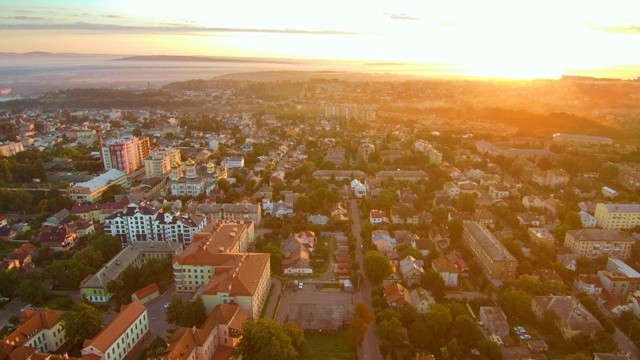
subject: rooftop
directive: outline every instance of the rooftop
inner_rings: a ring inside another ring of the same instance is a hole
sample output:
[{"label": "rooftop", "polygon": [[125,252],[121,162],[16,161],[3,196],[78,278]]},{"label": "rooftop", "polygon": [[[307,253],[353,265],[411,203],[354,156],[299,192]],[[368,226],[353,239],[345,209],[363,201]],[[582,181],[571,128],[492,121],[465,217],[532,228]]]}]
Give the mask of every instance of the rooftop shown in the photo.
[{"label": "rooftop", "polygon": [[97,335],[92,339],[85,340],[83,346],[84,348],[92,346],[104,354],[113,344],[141,315],[147,311],[146,307],[138,302],[133,302],[130,304],[123,307],[118,315]]},{"label": "rooftop", "polygon": [[472,221],[464,221],[463,224],[465,230],[470,233],[472,237],[476,240],[489,256],[494,260],[516,261],[516,260],[496,237],[484,226]]},{"label": "rooftop", "polygon": [[89,188],[92,192],[105,186],[112,182],[117,181],[123,177],[127,177],[125,173],[116,169],[112,169],[86,182],[77,183],[72,187],[82,187]]}]

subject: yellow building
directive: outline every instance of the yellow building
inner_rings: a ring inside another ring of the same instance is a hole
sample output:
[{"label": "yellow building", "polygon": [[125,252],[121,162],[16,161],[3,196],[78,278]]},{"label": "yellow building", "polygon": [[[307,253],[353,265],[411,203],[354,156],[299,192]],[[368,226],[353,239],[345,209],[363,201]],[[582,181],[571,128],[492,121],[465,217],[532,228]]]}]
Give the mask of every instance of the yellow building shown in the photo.
[{"label": "yellow building", "polygon": [[622,235],[619,231],[603,229],[582,229],[578,230],[571,230],[566,232],[564,245],[569,248],[577,255],[581,257],[594,258],[602,256],[607,256],[616,258],[625,259],[629,257],[631,253],[631,246],[635,243],[633,239]]},{"label": "yellow building", "polygon": [[67,192],[70,199],[77,203],[92,203],[100,199],[104,191],[111,185],[120,185],[124,187],[128,187],[128,180],[126,175],[124,172],[114,169],[108,171],[86,182],[77,183],[67,189]]},{"label": "yellow building", "polygon": [[502,244],[485,226],[473,221],[463,221],[463,240],[472,252],[486,277],[490,280],[497,280],[502,282],[506,282],[515,279],[516,273],[517,260],[508,251]]},{"label": "yellow building", "polygon": [[616,230],[621,229],[631,229],[637,226],[640,226],[640,204],[608,204],[600,203],[596,205],[595,215],[596,223],[599,228],[606,229],[612,229]]}]

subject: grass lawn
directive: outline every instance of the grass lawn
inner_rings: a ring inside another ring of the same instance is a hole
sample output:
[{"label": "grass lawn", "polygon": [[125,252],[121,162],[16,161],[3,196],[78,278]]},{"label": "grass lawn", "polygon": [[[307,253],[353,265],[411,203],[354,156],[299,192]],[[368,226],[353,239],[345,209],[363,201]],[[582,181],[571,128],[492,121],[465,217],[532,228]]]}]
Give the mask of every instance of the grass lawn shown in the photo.
[{"label": "grass lawn", "polygon": [[271,298],[274,290],[274,286],[275,285],[271,284],[269,292],[264,304],[263,308],[260,315],[260,318],[263,318],[265,314],[269,304]]},{"label": "grass lawn", "polygon": [[305,345],[303,349],[301,358],[309,360],[348,360],[357,359],[357,355],[356,351],[349,348],[346,338],[346,329],[345,329],[333,334],[323,333],[325,334],[305,332]]}]

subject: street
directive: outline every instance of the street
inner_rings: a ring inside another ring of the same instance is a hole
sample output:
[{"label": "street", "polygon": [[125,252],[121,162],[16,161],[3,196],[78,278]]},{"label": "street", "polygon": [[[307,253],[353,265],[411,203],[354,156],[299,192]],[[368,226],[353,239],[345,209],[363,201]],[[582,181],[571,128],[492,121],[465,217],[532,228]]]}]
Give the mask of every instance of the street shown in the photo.
[{"label": "street", "polygon": [[619,345],[620,350],[626,353],[630,353],[633,360],[634,359],[640,359],[640,352],[636,346],[616,327],[613,337]]},{"label": "street", "polygon": [[6,304],[3,309],[0,313],[0,328],[8,324],[8,320],[11,316],[19,314],[22,308],[23,308],[28,304],[16,298],[15,299]]},{"label": "street", "polygon": [[[363,279],[361,282],[359,291],[354,296],[354,302],[362,301],[368,306],[372,314],[374,313],[371,303],[371,285],[364,275],[363,266],[362,239],[360,235],[360,229],[361,231],[359,212],[357,200],[352,199],[350,203],[350,208],[351,218],[353,221],[352,226],[352,230],[356,240],[356,259],[360,264],[360,272]],[[376,335],[376,325],[374,320],[369,327],[366,334],[361,347],[358,350],[358,360],[382,360],[383,358],[379,348],[379,341]]]}]

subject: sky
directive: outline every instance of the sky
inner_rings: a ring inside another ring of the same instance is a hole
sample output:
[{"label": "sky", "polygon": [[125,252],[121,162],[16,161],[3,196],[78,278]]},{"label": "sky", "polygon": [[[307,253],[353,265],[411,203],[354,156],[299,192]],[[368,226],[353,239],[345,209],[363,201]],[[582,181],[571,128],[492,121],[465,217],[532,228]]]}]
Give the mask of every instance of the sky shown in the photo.
[{"label": "sky", "polygon": [[508,0],[385,0],[235,0],[229,1],[205,0],[0,0],[0,52],[29,52],[33,51],[136,55],[194,55],[326,59],[445,64],[471,76],[518,78],[557,78],[563,74],[582,73],[598,76],[633,77],[640,76],[640,1],[636,0]]}]

